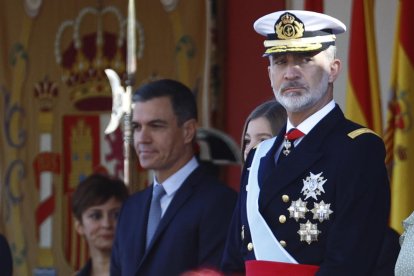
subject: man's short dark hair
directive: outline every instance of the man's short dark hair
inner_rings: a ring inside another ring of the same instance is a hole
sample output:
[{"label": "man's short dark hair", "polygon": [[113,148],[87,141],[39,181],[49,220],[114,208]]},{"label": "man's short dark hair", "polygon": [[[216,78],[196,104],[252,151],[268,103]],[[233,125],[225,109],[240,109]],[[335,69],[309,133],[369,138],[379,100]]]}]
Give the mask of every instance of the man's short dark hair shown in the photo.
[{"label": "man's short dark hair", "polygon": [[181,83],[177,81],[169,79],[163,79],[147,83],[137,89],[133,95],[132,100],[134,103],[139,102],[144,102],[155,98],[164,97],[169,97],[171,102],[174,113],[177,118],[178,124],[181,125],[185,122],[191,119],[197,120],[197,107],[195,98],[193,93],[188,87]]},{"label": "man's short dark hair", "polygon": [[123,202],[127,199],[128,195],[128,190],[123,181],[117,178],[115,178],[102,174],[96,173],[89,176],[80,182],[72,196],[72,211],[74,215],[77,220],[82,221],[82,215],[84,211],[93,206],[104,204],[107,201],[113,197],[117,199],[118,201]]}]

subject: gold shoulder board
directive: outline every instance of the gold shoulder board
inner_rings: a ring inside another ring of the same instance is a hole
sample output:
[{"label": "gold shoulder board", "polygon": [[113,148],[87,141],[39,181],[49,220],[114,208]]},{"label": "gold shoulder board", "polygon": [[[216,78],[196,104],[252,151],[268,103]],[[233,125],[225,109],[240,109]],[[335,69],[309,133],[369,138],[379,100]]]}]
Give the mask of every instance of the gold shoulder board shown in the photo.
[{"label": "gold shoulder board", "polygon": [[371,133],[375,135],[380,136],[372,130],[368,128],[359,128],[361,129],[357,129],[349,133],[348,134],[349,137],[353,139],[354,139],[360,135],[367,133]]}]

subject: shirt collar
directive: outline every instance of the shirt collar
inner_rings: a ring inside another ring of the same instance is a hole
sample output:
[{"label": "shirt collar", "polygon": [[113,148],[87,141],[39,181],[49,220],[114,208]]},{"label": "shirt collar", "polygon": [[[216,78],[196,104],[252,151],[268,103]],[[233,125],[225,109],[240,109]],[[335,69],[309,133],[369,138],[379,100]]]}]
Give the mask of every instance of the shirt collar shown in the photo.
[{"label": "shirt collar", "polygon": [[153,179],[154,185],[160,185],[162,184],[168,196],[175,193],[182,185],[185,180],[198,166],[199,165],[197,160],[194,156],[190,161],[186,163],[183,167],[176,172],[165,180],[163,183],[159,183],[154,175]]},{"label": "shirt collar", "polygon": [[[315,125],[327,115],[330,111],[334,109],[335,105],[335,102],[336,101],[332,100],[322,108],[310,116],[297,126],[296,128],[302,132],[306,135],[312,130]],[[287,123],[286,132],[287,132],[294,127],[288,118]]]}]

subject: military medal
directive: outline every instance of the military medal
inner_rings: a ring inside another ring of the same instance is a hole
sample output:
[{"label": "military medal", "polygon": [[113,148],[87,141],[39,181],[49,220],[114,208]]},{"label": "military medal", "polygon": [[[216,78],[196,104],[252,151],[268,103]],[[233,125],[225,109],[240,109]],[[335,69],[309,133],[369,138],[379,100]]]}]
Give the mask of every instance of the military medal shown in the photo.
[{"label": "military medal", "polygon": [[293,128],[287,132],[284,137],[283,148],[284,146],[283,153],[286,157],[291,151],[294,145],[292,143],[297,139],[305,135],[304,133],[299,130],[295,128]]},{"label": "military medal", "polygon": [[313,219],[317,219],[321,222],[323,222],[325,220],[329,220],[329,216],[334,212],[330,209],[330,204],[325,204],[323,200],[319,203],[314,202],[314,208],[311,210],[313,214],[314,214]]},{"label": "military medal", "polygon": [[297,233],[300,235],[300,241],[305,241],[309,244],[315,241],[318,241],[318,236],[321,232],[321,231],[317,229],[317,224],[314,224],[309,221],[309,220],[304,224],[300,223],[300,228]]},{"label": "military medal", "polygon": [[317,200],[317,196],[321,195],[321,192],[325,193],[323,186],[327,180],[322,175],[321,177],[322,172],[316,175],[311,172],[310,171],[310,176],[306,177],[306,179],[303,179],[303,187],[301,191],[305,196],[305,200],[311,197]]},{"label": "military medal", "polygon": [[300,198],[296,201],[292,201],[292,202],[289,208],[287,208],[290,214],[290,218],[294,218],[297,222],[300,218],[305,218],[305,214],[309,211],[307,208],[307,202],[305,201],[306,202],[302,201]]},{"label": "military medal", "polygon": [[283,145],[284,147],[283,154],[286,156],[290,153],[291,143],[287,138],[287,136],[285,136],[284,144]]}]

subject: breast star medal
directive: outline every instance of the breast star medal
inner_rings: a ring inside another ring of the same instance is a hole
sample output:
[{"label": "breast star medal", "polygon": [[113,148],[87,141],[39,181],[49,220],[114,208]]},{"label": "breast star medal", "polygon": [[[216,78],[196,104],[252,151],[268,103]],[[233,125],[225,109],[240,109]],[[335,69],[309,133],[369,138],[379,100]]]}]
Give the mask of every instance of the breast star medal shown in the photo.
[{"label": "breast star medal", "polygon": [[300,228],[297,233],[300,235],[300,241],[304,241],[310,244],[313,242],[318,240],[318,236],[321,232],[321,231],[317,229],[317,224],[314,224],[309,221],[309,220],[304,224],[300,223]]},{"label": "breast star medal", "polygon": [[300,197],[298,200],[292,202],[289,208],[287,208],[290,214],[290,218],[293,218],[297,221],[297,223],[300,218],[305,218],[305,214],[309,211],[307,208],[307,202],[302,201]]},{"label": "breast star medal", "polygon": [[305,196],[305,200],[311,197],[317,200],[317,196],[321,195],[322,192],[325,193],[323,186],[327,180],[322,176],[322,172],[316,175],[311,172],[310,171],[310,176],[307,176],[306,179],[303,179],[303,187],[301,191]]},{"label": "breast star medal", "polygon": [[325,220],[329,220],[329,216],[334,212],[330,209],[330,204],[325,204],[323,200],[319,203],[314,202],[314,208],[311,210],[314,215],[313,214],[313,219],[317,219],[320,221],[318,222],[323,222]]}]

